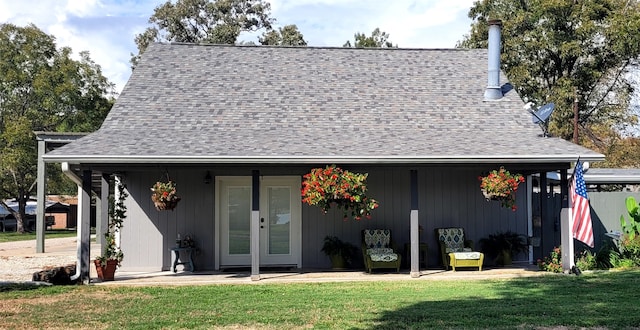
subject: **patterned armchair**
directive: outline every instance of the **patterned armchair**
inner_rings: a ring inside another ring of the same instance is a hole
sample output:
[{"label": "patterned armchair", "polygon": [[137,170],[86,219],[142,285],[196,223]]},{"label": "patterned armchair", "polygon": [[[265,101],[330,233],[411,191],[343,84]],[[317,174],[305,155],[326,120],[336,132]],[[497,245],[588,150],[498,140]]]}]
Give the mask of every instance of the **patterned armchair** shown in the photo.
[{"label": "patterned armchair", "polygon": [[391,239],[391,234],[390,230],[374,229],[364,229],[362,232],[362,248],[364,263],[368,272],[371,273],[372,269],[381,268],[395,268],[397,272],[399,272],[401,261],[401,256],[394,247],[393,241]]},{"label": "patterned armchair", "polygon": [[473,241],[469,240],[465,240],[464,232],[463,228],[437,228],[435,232],[440,248],[442,262],[446,270],[448,270],[450,265],[455,272],[456,267],[477,267],[481,272],[484,258],[484,254],[473,250]]}]

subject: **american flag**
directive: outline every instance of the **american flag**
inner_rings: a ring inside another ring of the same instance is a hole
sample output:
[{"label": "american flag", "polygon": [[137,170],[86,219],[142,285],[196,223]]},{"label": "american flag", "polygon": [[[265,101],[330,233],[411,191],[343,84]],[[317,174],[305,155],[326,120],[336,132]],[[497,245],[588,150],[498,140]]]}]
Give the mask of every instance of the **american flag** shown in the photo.
[{"label": "american flag", "polygon": [[586,186],[583,175],[583,168],[581,162],[578,160],[575,167],[573,175],[573,179],[570,186],[570,196],[572,205],[573,233],[573,237],[583,242],[589,246],[594,248],[594,241],[588,196],[587,195]]}]

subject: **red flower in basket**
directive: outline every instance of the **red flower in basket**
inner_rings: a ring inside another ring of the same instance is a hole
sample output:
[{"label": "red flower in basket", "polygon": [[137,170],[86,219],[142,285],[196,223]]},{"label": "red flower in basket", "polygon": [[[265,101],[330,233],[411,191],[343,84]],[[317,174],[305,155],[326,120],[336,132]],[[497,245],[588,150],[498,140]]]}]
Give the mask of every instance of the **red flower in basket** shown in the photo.
[{"label": "red flower in basket", "polygon": [[302,196],[302,202],[319,207],[326,214],[333,204],[338,208],[343,210],[345,220],[351,215],[355,220],[359,220],[363,217],[370,218],[370,211],[378,207],[378,203],[375,199],[367,197],[366,179],[368,174],[353,173],[342,169],[334,165],[323,168],[314,168],[308,173],[304,175],[303,179],[301,192]]},{"label": "red flower in basket", "polygon": [[174,182],[169,180],[168,182],[163,182],[159,181],[155,183],[151,189],[152,193],[151,199],[154,203],[155,207],[159,210],[173,210],[181,199],[176,193],[176,186]]},{"label": "red flower in basket", "polygon": [[515,204],[515,194],[520,183],[524,182],[524,177],[520,174],[512,174],[501,166],[500,169],[491,171],[488,175],[483,177],[481,175],[478,179],[482,182],[480,186],[484,195],[487,200],[499,200],[501,203],[501,207],[510,208],[514,211],[518,208]]}]

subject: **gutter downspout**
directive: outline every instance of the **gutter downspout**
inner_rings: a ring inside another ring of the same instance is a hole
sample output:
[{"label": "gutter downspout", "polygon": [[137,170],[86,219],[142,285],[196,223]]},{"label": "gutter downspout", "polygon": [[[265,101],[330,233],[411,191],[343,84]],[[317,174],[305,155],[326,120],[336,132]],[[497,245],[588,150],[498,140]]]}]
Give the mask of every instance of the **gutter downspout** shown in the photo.
[{"label": "gutter downspout", "polygon": [[[75,174],[70,168],[70,164],[66,162],[61,163],[62,172],[74,182],[77,186],[78,203],[78,207],[77,214],[81,216],[83,206],[82,179]],[[81,237],[82,229],[82,221],[77,221],[77,261],[75,274],[71,276],[71,280],[74,281],[78,280],[81,276],[81,271],[80,267],[82,258],[82,241]]]}]

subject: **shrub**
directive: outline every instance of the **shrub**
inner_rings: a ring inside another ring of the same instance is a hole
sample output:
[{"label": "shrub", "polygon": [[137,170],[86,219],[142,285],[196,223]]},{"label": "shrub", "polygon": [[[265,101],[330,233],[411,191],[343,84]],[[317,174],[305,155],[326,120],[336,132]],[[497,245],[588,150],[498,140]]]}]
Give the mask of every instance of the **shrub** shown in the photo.
[{"label": "shrub", "polygon": [[576,260],[576,267],[577,267],[581,270],[593,270],[598,268],[597,265],[597,256],[590,251],[589,250],[585,250],[583,251],[577,255]]},{"label": "shrub", "polygon": [[596,261],[598,269],[607,269],[614,268],[614,263],[620,259],[620,254],[617,246],[608,240],[599,250],[596,255]]},{"label": "shrub", "polygon": [[549,257],[545,257],[544,260],[538,259],[537,263],[540,270],[556,273],[560,273],[563,271],[561,259],[561,247],[555,247],[551,252]]},{"label": "shrub", "polygon": [[620,249],[620,253],[623,260],[629,260],[624,265],[629,264],[633,266],[640,266],[640,236],[635,236],[632,238],[627,235],[623,235],[620,245],[621,245]]}]

